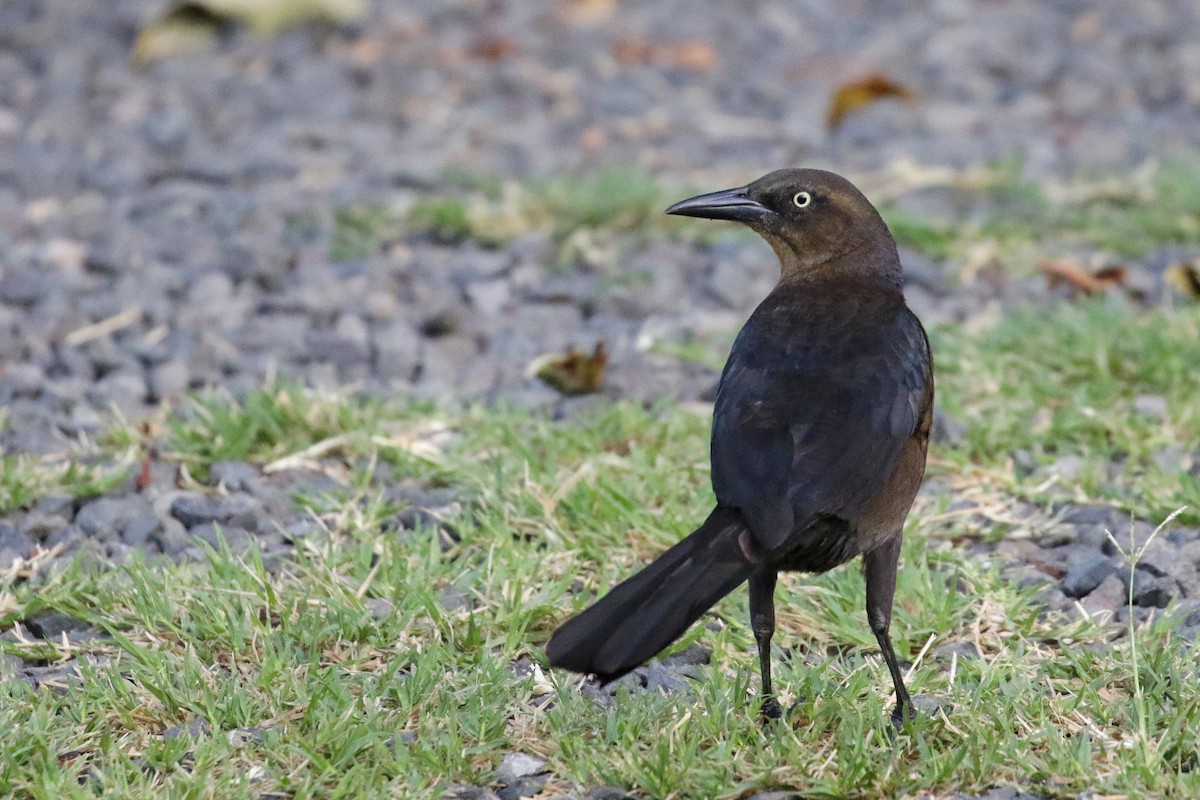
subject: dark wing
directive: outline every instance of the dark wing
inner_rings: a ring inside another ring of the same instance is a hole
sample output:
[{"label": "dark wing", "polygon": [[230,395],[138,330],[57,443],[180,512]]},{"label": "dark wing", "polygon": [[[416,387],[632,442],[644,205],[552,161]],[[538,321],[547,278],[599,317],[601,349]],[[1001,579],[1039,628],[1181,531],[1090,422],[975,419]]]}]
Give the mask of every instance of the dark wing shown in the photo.
[{"label": "dark wing", "polygon": [[712,446],[712,481],[719,504],[738,507],[759,544],[769,551],[781,547],[792,534],[822,517],[838,517],[853,525],[866,504],[880,491],[894,469],[904,445],[917,428],[931,381],[929,348],[922,327],[897,294],[863,298],[838,297],[799,303],[772,295],[757,310],[738,337],[722,377],[714,411]]}]

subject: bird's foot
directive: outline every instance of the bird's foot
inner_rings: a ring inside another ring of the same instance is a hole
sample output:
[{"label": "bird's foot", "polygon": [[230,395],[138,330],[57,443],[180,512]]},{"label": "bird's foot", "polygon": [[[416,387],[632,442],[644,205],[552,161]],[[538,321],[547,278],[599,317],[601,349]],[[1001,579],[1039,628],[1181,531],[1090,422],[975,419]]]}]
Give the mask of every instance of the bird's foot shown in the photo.
[{"label": "bird's foot", "polygon": [[891,722],[893,729],[898,731],[902,729],[917,718],[917,712],[912,702],[898,704],[891,715]]},{"label": "bird's foot", "polygon": [[765,720],[774,720],[782,718],[783,714],[782,708],[774,696],[769,696],[764,699],[760,708],[760,716]]}]

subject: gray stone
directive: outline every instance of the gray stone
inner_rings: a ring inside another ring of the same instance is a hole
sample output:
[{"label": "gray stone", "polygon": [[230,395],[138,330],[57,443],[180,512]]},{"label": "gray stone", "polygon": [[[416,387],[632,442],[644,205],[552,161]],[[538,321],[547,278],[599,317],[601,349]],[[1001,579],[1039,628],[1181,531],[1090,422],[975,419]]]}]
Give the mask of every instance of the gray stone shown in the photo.
[{"label": "gray stone", "polygon": [[261,476],[260,469],[248,463],[235,461],[218,461],[211,466],[209,476],[211,485],[223,487],[229,492],[253,492]]},{"label": "gray stone", "polygon": [[194,717],[185,725],[179,725],[170,727],[163,732],[162,737],[165,740],[171,740],[183,737],[191,739],[196,739],[208,735],[211,731],[211,724],[204,717]]},{"label": "gray stone", "polygon": [[496,779],[504,784],[511,784],[519,779],[540,774],[546,771],[546,761],[521,752],[507,753],[496,770]]},{"label": "gray stone", "polygon": [[665,694],[680,693],[688,691],[691,685],[689,680],[678,670],[665,665],[657,659],[653,659],[645,668],[645,688],[652,692]]},{"label": "gray stone", "polygon": [[470,596],[459,587],[451,585],[443,588],[439,595],[439,601],[443,608],[448,612],[453,612],[464,608],[468,608],[472,605]]},{"label": "gray stone", "polygon": [[490,280],[477,281],[467,284],[465,292],[470,303],[479,313],[489,316],[494,316],[500,314],[510,300],[510,290],[508,278],[498,278]]},{"label": "gray stone", "polygon": [[1048,468],[1049,472],[1069,482],[1074,481],[1078,476],[1081,469],[1087,464],[1083,457],[1072,454],[1059,457]]},{"label": "gray stone", "polygon": [[206,522],[192,526],[188,529],[188,533],[194,538],[203,541],[211,547],[220,548],[222,539],[233,550],[243,549],[253,538],[251,533],[244,528],[236,525]]},{"label": "gray stone", "polygon": [[[1133,583],[1132,599],[1135,605],[1140,606],[1158,608],[1166,608],[1172,598],[1180,593],[1175,581],[1166,577],[1157,577],[1145,570],[1135,569],[1132,577]],[[1124,580],[1123,586],[1128,590],[1129,573],[1122,573]]]},{"label": "gray stone", "polygon": [[521,800],[525,798],[533,798],[540,795],[549,776],[536,776],[529,778],[523,778],[513,783],[501,787],[497,792],[500,800]]},{"label": "gray stone", "polygon": [[138,527],[149,524],[149,520],[156,520],[153,508],[145,499],[137,495],[128,495],[117,497],[102,497],[92,501],[81,507],[74,522],[85,535],[102,540],[123,536],[126,529],[132,524],[136,523]]},{"label": "gray stone", "polygon": [[1116,568],[1109,557],[1097,553],[1071,565],[1061,584],[1061,589],[1068,597],[1081,598],[1093,591],[1104,579],[1116,573]]},{"label": "gray stone", "polygon": [[450,785],[441,796],[440,800],[500,800],[497,794],[490,789],[486,787],[455,783]]},{"label": "gray stone", "polygon": [[[610,786],[600,786],[592,788],[584,797],[584,800],[634,800],[631,795],[624,791]],[[784,800],[781,798],[775,798],[775,800]],[[759,795],[754,795],[754,797],[759,797]]]},{"label": "gray stone", "polygon": [[371,598],[366,601],[365,606],[369,614],[377,621],[384,621],[393,618],[396,612],[394,604],[389,600],[385,598]]},{"label": "gray stone", "polygon": [[980,654],[976,646],[971,642],[952,642],[935,648],[932,652],[933,657],[939,661],[949,661],[954,658],[961,660],[971,660],[979,658]]},{"label": "gray stone", "polygon": [[177,399],[183,396],[190,387],[190,374],[186,364],[180,361],[170,360],[152,367],[147,374],[147,387],[148,399],[155,402],[165,399]]},{"label": "gray stone", "polygon": [[965,441],[966,429],[962,422],[946,413],[939,407],[935,405],[933,425],[931,434],[934,442],[954,447],[960,445]]},{"label": "gray stone", "polygon": [[1128,602],[1125,586],[1120,578],[1115,575],[1110,575],[1102,580],[1100,584],[1080,602],[1089,615],[1094,616],[1099,613],[1114,615],[1117,608]]},{"label": "gray stone", "polygon": [[232,729],[227,735],[227,739],[231,747],[241,747],[262,745],[266,740],[267,733],[266,729],[259,727],[245,727]]},{"label": "gray stone", "polygon": [[62,547],[64,554],[70,553],[77,549],[85,539],[85,535],[78,525],[73,524],[60,529],[49,535],[43,545],[48,548]]},{"label": "gray stone", "polygon": [[1139,415],[1157,420],[1165,420],[1168,414],[1168,408],[1166,398],[1160,395],[1144,394],[1135,398],[1133,406],[1135,412]]},{"label": "gray stone", "polygon": [[410,323],[403,321],[397,321],[384,328],[376,329],[373,338],[376,371],[379,377],[385,380],[396,379],[407,381],[414,381],[421,363],[420,336]]},{"label": "gray stone", "polygon": [[189,529],[198,525],[215,523],[228,527],[257,528],[257,517],[262,513],[262,502],[252,496],[244,493],[237,493],[224,496],[214,496],[191,492],[185,492],[179,494],[170,505],[170,514]]},{"label": "gray stone", "polygon": [[28,549],[32,544],[28,537],[20,531],[17,527],[7,520],[0,520],[0,548],[5,548],[17,551],[22,551]]},{"label": "gray stone", "polygon": [[41,639],[58,639],[64,634],[75,634],[93,630],[91,623],[76,619],[65,613],[52,609],[40,612],[22,621],[25,628],[35,637]]}]

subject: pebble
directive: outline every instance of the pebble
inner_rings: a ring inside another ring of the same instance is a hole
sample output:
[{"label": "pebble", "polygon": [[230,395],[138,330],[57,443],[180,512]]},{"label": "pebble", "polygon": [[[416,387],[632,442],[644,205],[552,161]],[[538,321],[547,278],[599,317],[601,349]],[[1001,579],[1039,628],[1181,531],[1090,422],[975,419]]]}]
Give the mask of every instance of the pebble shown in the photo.
[{"label": "pebble", "polygon": [[501,783],[508,784],[514,783],[519,779],[541,774],[545,771],[546,762],[542,759],[524,753],[516,752],[505,755],[496,771],[496,777]]},{"label": "pebble", "polygon": [[183,492],[175,498],[170,507],[171,515],[189,529],[205,524],[249,528],[257,528],[257,520],[262,511],[262,502],[249,494],[239,493],[223,496],[215,496],[191,492]]}]

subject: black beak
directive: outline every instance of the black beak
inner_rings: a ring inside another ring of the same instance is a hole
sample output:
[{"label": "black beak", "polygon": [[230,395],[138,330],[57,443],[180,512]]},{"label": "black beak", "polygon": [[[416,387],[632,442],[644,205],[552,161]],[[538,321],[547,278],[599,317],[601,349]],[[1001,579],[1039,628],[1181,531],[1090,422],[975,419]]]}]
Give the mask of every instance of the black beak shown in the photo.
[{"label": "black beak", "polygon": [[767,207],[748,197],[746,186],[701,195],[678,202],[666,209],[665,214],[745,222],[754,222],[762,219],[771,213]]}]

